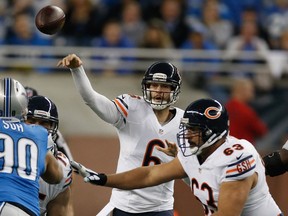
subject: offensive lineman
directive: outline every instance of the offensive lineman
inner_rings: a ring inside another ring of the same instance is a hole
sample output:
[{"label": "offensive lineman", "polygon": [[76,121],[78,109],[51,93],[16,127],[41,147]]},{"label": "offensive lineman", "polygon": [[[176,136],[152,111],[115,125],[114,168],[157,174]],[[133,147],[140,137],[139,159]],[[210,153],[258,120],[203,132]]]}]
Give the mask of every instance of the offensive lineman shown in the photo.
[{"label": "offensive lineman", "polygon": [[[176,142],[176,135],[180,119],[183,115],[183,110],[172,106],[177,100],[180,92],[181,78],[177,68],[172,64],[168,62],[157,62],[151,65],[145,72],[142,82],[142,87],[143,97],[135,95],[124,94],[117,97],[112,101],[95,91],[92,87],[85,73],[81,59],[74,54],[67,56],[58,62],[58,66],[65,66],[70,68],[76,87],[87,105],[104,121],[115,126],[117,130],[120,142],[120,151],[117,168],[117,172],[121,172],[144,166],[148,166],[170,162],[173,158],[156,149],[168,147],[167,140]],[[110,202],[98,215],[106,215],[113,211],[113,216],[121,216],[132,215],[136,213],[142,213],[146,215],[169,216],[173,216],[173,208],[174,200],[173,196],[174,186],[174,181],[170,181],[161,185],[143,189],[129,191],[117,189],[113,189]]]},{"label": "offensive lineman", "polygon": [[[48,148],[54,153],[54,155],[61,167],[63,172],[63,177],[60,183],[56,184],[49,184],[45,182],[41,177],[40,179],[39,198],[40,206],[40,214],[43,216],[46,214],[48,215],[69,216],[73,216],[73,211],[71,190],[72,176],[72,172],[69,159],[62,152],[58,151],[55,142]],[[48,98],[43,96],[36,96],[30,97],[28,104],[28,110],[26,123],[31,124],[36,124],[41,125],[49,131],[49,135],[52,137],[57,133],[59,121],[58,117],[58,113],[56,105]]]}]

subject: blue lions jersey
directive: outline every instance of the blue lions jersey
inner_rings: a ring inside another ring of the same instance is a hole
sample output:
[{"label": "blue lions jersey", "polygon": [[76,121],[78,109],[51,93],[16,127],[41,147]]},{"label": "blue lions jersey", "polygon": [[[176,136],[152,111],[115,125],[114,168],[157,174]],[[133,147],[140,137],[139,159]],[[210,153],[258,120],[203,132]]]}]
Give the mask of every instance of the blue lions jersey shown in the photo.
[{"label": "blue lions jersey", "polygon": [[0,202],[8,202],[20,204],[31,211],[36,215],[40,214],[38,197],[39,189],[39,177],[45,170],[45,159],[47,152],[47,146],[48,132],[44,127],[36,125],[28,125],[24,123],[10,120],[0,119]]}]

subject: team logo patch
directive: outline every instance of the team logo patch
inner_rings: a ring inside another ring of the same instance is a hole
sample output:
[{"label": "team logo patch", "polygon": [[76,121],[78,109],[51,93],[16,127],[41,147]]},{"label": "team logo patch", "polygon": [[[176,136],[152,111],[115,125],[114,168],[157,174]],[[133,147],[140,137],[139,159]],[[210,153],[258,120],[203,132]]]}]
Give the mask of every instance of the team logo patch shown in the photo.
[{"label": "team logo patch", "polygon": [[220,117],[221,115],[220,109],[216,107],[209,107],[204,111],[204,114],[207,118],[212,119],[216,119]]}]

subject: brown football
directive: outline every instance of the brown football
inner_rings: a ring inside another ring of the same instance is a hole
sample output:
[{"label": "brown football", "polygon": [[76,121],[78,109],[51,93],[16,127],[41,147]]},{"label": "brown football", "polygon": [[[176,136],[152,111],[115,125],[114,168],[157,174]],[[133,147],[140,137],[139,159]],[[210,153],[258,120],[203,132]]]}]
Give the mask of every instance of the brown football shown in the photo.
[{"label": "brown football", "polygon": [[37,14],[35,18],[35,24],[39,31],[45,34],[52,35],[60,31],[62,28],[65,22],[65,14],[61,8],[56,6],[50,5],[43,7]]}]

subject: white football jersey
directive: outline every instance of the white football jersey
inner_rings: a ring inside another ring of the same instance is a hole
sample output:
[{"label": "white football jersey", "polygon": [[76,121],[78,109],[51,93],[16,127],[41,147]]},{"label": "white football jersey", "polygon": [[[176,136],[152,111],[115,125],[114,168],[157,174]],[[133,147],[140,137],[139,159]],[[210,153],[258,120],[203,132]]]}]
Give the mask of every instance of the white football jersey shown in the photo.
[{"label": "white football jersey", "polygon": [[213,212],[217,211],[219,192],[219,187],[223,182],[240,180],[252,175],[256,172],[258,175],[258,181],[256,186],[250,191],[248,199],[245,204],[241,216],[266,216],[277,215],[281,213],[281,211],[271,196],[266,180],[265,172],[265,168],[263,165],[262,160],[259,154],[251,143],[242,139],[240,140],[232,136],[228,136],[225,143],[221,145],[218,149],[207,158],[204,163],[200,165],[196,155],[184,157],[181,151],[178,154],[179,160],[190,179],[191,187],[194,194],[201,202],[207,216],[212,215]]},{"label": "white football jersey", "polygon": [[[159,151],[155,148],[157,146],[166,147],[165,140],[176,143],[176,134],[179,129],[180,120],[183,116],[184,111],[178,108],[174,108],[176,113],[173,119],[163,125],[159,123],[157,118],[154,113],[152,107],[139,96],[125,94],[114,99],[114,102],[122,116],[122,118],[115,125],[119,136],[120,144],[120,153],[118,161],[117,173],[127,171],[138,167],[154,165],[171,161],[174,158]],[[172,210],[174,201],[173,195],[174,185],[174,180],[160,185],[148,188],[126,191],[128,190],[113,189],[111,199],[110,201],[112,205],[121,210],[131,213],[136,213],[156,211]]]},{"label": "white football jersey", "polygon": [[46,211],[46,207],[49,202],[57,197],[57,195],[64,191],[72,182],[72,169],[70,165],[69,159],[61,152],[57,152],[57,159],[62,168],[63,174],[63,178],[59,184],[50,184],[46,183],[41,177],[40,179],[39,186],[40,184],[39,192],[40,212],[41,215],[45,215]]}]

